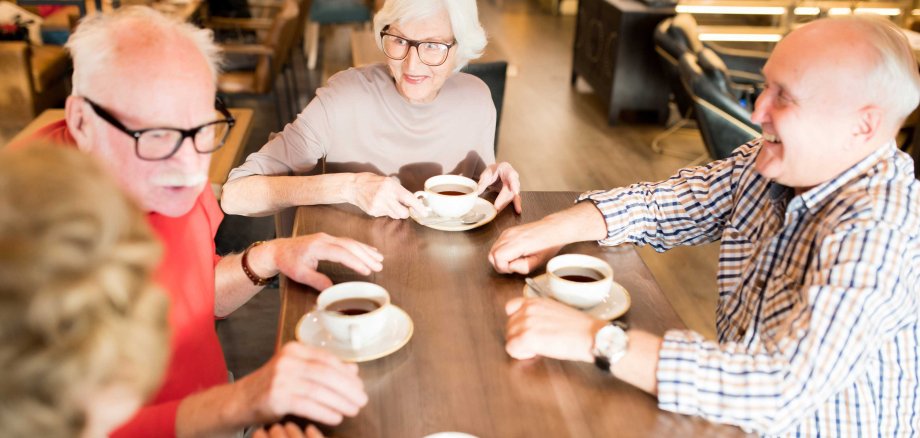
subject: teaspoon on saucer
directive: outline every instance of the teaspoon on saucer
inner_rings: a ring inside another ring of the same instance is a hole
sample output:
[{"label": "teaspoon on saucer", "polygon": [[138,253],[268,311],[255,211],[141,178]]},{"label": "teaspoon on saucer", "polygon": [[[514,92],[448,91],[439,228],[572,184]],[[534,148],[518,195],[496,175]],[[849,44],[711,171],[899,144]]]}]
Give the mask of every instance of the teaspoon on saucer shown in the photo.
[{"label": "teaspoon on saucer", "polygon": [[479,222],[486,217],[485,213],[472,211],[458,218],[445,218],[437,220],[424,222],[425,225],[436,225],[449,223],[454,222],[458,222],[461,224],[468,225],[475,224]]}]

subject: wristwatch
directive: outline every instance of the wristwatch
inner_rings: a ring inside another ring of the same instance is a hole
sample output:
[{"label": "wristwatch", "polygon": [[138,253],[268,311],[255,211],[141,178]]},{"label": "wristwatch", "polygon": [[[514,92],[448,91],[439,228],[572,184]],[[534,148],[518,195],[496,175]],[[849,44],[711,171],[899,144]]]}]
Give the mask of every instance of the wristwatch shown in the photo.
[{"label": "wristwatch", "polygon": [[611,321],[611,323],[603,327],[595,334],[594,347],[592,353],[595,358],[595,365],[604,371],[611,372],[611,367],[625,355],[627,350],[628,345],[627,324],[621,321]]}]

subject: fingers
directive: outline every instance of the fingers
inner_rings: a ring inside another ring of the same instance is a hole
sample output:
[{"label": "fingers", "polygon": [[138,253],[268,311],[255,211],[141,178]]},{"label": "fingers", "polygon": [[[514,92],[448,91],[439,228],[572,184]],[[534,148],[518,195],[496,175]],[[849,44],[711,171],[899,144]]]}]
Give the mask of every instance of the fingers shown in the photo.
[{"label": "fingers", "polygon": [[400,204],[413,210],[418,214],[423,216],[428,214],[428,208],[421,199],[417,198],[414,194],[403,188],[399,194],[398,192],[398,200]]},{"label": "fingers", "polygon": [[520,195],[519,193],[514,196],[513,201],[515,211],[518,215],[522,213],[522,200]]},{"label": "fingers", "polygon": [[[379,272],[382,268],[383,256],[374,248],[351,239],[334,237],[320,234],[311,236],[315,239],[307,250],[312,253],[312,257],[318,260],[324,260],[342,264],[363,275],[368,275],[372,272]],[[308,269],[311,272],[316,272],[312,268],[315,264]],[[305,277],[312,274],[303,273]]]},{"label": "fingers", "polygon": [[294,401],[291,412],[297,415],[328,425],[336,425],[342,422],[344,416],[340,413],[333,410],[315,400],[305,398],[301,398]]},{"label": "fingers", "polygon": [[307,427],[306,432],[306,438],[324,438],[324,437],[320,430],[313,425],[312,424]]},{"label": "fingers", "polygon": [[306,434],[295,423],[288,422],[283,425],[279,424],[275,424],[267,431],[263,429],[258,430],[251,436],[255,438],[323,438],[322,433],[312,424],[307,427]]},{"label": "fingers", "polygon": [[326,350],[318,348],[310,347],[299,342],[294,341],[290,341],[283,346],[280,354],[296,358],[303,361],[313,361],[325,363],[326,365],[340,368],[354,375],[358,375],[358,365],[351,363],[346,363],[340,360],[337,356]]},{"label": "fingers", "polygon": [[477,184],[477,195],[481,195],[483,193],[495,182],[499,175],[494,170],[497,165],[494,164],[487,167],[481,174],[479,180]]},{"label": "fingers", "polygon": [[356,271],[366,274],[371,273],[363,271],[364,266],[375,272],[379,272],[382,268],[383,255],[377,249],[365,244],[352,239],[344,238],[334,238],[331,243],[342,248],[352,255],[355,256],[362,266],[358,267],[348,266]]},{"label": "fingers", "polygon": [[505,307],[505,311],[507,315],[511,315],[518,311],[525,302],[525,298],[521,297],[517,297],[510,300],[506,303]]},{"label": "fingers", "polygon": [[527,324],[526,307],[530,300],[518,298],[506,303],[506,311],[510,316],[506,328],[506,352],[512,357],[519,360],[528,359],[532,358],[536,356],[536,352],[528,346],[525,338],[528,329]]},{"label": "fingers", "polygon": [[497,196],[494,204],[496,211],[502,211],[516,196],[507,186],[503,186],[503,187]]},{"label": "fingers", "polygon": [[286,343],[280,353],[280,359],[285,365],[277,369],[289,380],[275,389],[280,394],[289,394],[281,399],[289,399],[289,406],[281,406],[283,413],[291,413],[309,418],[328,424],[338,424],[344,416],[355,416],[368,400],[363,384],[357,374],[358,370],[356,365],[343,363],[331,353],[294,342]]},{"label": "fingers", "polygon": [[290,278],[300,283],[310,286],[318,291],[322,291],[334,284],[329,277],[315,270],[307,268],[292,272],[293,273],[286,273]]}]

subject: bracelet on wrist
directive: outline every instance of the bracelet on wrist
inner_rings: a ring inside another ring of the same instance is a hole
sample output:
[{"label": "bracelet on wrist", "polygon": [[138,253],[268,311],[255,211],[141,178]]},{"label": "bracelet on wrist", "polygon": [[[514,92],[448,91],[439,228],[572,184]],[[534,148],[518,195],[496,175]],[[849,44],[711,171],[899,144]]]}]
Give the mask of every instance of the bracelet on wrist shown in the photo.
[{"label": "bracelet on wrist", "polygon": [[243,271],[255,286],[265,286],[276,276],[273,276],[266,278],[261,277],[254,273],[249,264],[248,257],[250,250],[264,243],[264,241],[255,241],[245,249],[242,255],[241,262],[242,269]]}]

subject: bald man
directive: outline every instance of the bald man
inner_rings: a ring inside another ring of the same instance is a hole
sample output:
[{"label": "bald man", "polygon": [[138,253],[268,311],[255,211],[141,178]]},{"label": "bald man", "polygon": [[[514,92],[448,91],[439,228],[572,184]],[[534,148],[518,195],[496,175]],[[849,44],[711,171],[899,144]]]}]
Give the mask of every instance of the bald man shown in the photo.
[{"label": "bald man", "polygon": [[897,149],[894,140],[898,128],[920,101],[920,78],[908,42],[893,24],[878,18],[854,17],[816,21],[794,31],[778,44],[765,67],[766,87],[751,118],[763,127],[763,137],[738,148],[728,159],[685,170],[665,181],[583,194],[574,207],[536,222],[505,230],[488,255],[497,272],[529,273],[567,243],[597,239],[601,245],[648,244],[661,251],[677,246],[721,240],[718,283],[717,342],[690,331],[670,330],[663,337],[606,323],[548,299],[516,299],[508,302],[507,352],[517,360],[541,356],[567,360],[594,361],[621,379],[657,396],[660,408],[735,425],[767,435],[890,437],[920,435],[920,184],[915,180],[911,158]]}]

